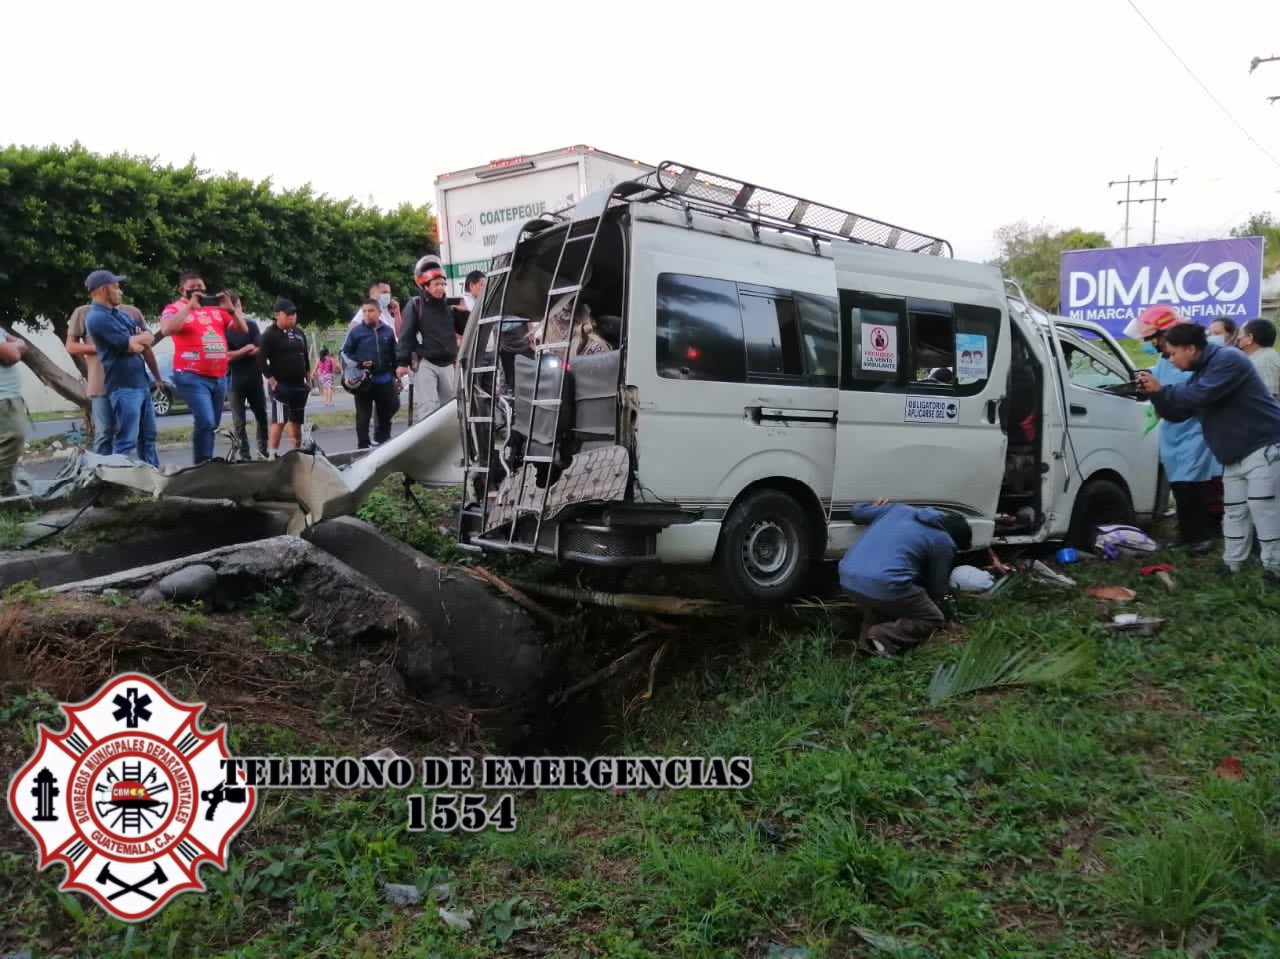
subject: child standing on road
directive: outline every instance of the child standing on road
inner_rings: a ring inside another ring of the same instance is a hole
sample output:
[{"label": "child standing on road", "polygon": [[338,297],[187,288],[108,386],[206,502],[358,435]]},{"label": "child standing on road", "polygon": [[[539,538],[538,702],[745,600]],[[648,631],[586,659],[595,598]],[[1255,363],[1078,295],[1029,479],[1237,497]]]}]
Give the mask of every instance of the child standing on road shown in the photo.
[{"label": "child standing on road", "polygon": [[327,347],[321,349],[313,373],[323,392],[323,405],[327,407],[333,407],[334,380],[337,370],[337,366]]}]

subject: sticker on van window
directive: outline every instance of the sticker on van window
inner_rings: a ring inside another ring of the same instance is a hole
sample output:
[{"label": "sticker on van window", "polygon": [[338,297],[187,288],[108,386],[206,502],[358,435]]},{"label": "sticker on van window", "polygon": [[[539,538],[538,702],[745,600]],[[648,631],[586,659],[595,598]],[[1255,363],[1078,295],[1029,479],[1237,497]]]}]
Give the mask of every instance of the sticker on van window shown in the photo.
[{"label": "sticker on van window", "polygon": [[864,323],[861,327],[862,336],[861,369],[865,371],[895,373],[898,367],[897,328],[890,326]]},{"label": "sticker on van window", "polygon": [[957,362],[956,372],[958,382],[962,384],[982,381],[988,379],[988,355],[986,334],[965,334],[957,333],[955,350]]},{"label": "sticker on van window", "polygon": [[904,422],[933,423],[954,423],[958,421],[959,403],[957,399],[944,397],[909,396],[905,396],[904,414]]}]

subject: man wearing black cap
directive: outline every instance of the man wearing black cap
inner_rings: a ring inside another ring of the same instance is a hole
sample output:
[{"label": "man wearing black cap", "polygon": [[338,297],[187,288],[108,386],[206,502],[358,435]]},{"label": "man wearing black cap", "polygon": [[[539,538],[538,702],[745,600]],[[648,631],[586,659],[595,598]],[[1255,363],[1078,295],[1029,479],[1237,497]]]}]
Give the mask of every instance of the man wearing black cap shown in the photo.
[{"label": "man wearing black cap", "polygon": [[301,446],[301,434],[310,387],[308,374],[311,368],[305,335],[297,327],[297,308],[290,300],[279,298],[273,308],[274,324],[262,333],[258,356],[259,367],[267,382],[269,394],[284,407],[283,421],[271,424],[268,446],[268,458],[276,458],[283,430],[287,422],[295,451]]},{"label": "man wearing black cap", "polygon": [[[65,345],[69,355],[83,357],[86,373],[86,393],[91,402],[91,414],[94,436],[93,451],[99,455],[111,455],[114,446],[115,425],[105,385],[103,368],[86,327],[86,318],[93,305],[92,299],[88,304],[77,307],[69,317]],[[152,350],[149,346],[141,355],[152,375],[154,385],[159,386],[163,381]],[[123,304],[118,309],[140,326],[145,326],[143,314],[134,306]]]},{"label": "man wearing black cap", "polygon": [[115,426],[115,437],[112,452],[133,458],[136,450],[149,465],[159,467],[156,443],[156,423],[147,371],[142,355],[155,341],[154,335],[143,325],[120,310],[123,294],[119,285],[125,278],[106,270],[98,270],[88,276],[86,282],[93,304],[86,318],[86,327],[103,367],[105,387]]},{"label": "man wearing black cap", "polygon": [[457,390],[456,362],[458,353],[457,338],[466,329],[467,313],[450,309],[446,297],[446,279],[436,260],[425,257],[416,265],[415,281],[421,292],[406,305],[397,349],[397,377],[407,375],[415,358],[417,362],[414,384],[418,408],[414,412],[415,423],[455,398]]}]

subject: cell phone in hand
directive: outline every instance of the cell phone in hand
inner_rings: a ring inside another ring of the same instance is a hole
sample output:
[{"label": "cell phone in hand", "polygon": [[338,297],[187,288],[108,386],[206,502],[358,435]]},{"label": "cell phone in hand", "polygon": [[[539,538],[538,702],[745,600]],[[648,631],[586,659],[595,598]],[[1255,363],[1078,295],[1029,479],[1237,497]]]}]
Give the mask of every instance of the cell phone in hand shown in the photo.
[{"label": "cell phone in hand", "polygon": [[216,306],[220,304],[221,296],[217,294],[199,293],[199,301],[202,306]]}]

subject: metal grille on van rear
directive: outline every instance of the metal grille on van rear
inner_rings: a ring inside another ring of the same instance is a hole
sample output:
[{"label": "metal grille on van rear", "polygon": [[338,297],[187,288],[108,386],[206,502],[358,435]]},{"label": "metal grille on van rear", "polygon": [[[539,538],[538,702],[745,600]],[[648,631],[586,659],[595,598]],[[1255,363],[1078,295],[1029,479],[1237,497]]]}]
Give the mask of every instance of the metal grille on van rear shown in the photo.
[{"label": "metal grille on van rear", "polygon": [[953,255],[950,243],[943,239],[894,225],[872,218],[670,161],[663,161],[654,173],[642,179],[669,195],[683,198],[695,207],[700,203],[711,204],[715,213],[736,213],[743,218],[786,229],[910,252],[949,257]]}]

